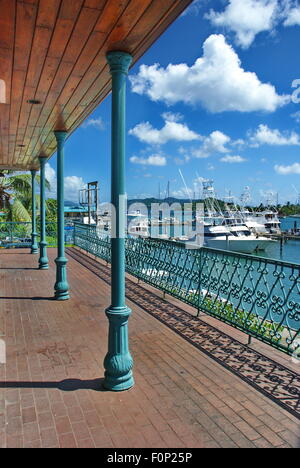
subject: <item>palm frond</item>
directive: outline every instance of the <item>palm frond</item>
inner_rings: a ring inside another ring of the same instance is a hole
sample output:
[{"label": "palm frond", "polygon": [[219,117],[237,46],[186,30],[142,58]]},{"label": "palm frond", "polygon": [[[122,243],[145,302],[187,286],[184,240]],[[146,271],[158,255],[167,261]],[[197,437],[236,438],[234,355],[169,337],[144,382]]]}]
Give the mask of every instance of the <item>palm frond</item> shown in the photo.
[{"label": "palm frond", "polygon": [[12,221],[19,222],[29,222],[31,221],[31,217],[30,215],[24,206],[21,200],[17,199],[16,198],[11,206],[11,217]]},{"label": "palm frond", "polygon": [[[51,190],[51,186],[49,181],[46,178],[45,180],[45,186],[48,191],[50,191]],[[36,176],[37,183],[40,185],[40,176],[38,176],[40,175]]]},{"label": "palm frond", "polygon": [[20,174],[16,175],[13,175],[8,178],[9,186],[10,184],[10,189],[14,192],[18,194],[28,196],[31,192],[31,178],[30,174]]}]

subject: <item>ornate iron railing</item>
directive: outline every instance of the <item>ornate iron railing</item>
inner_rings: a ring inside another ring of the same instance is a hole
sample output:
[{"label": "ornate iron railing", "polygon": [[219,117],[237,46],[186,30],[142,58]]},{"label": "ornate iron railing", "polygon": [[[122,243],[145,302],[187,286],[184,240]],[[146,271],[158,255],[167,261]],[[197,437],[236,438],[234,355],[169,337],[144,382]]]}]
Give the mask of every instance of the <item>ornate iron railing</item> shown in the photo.
[{"label": "ornate iron railing", "polygon": [[[300,322],[300,265],[230,252],[205,248],[193,250],[187,249],[182,245],[172,242],[150,239],[126,238],[126,269],[128,273],[198,309],[198,314],[202,311],[260,340],[289,354],[298,355],[300,348],[299,326]],[[74,244],[110,263],[110,240],[107,234],[98,232],[96,227],[75,223]]]},{"label": "ornate iron railing", "polygon": [[[31,240],[32,227],[31,222],[0,222],[0,247],[5,248],[10,248],[31,247],[32,238]],[[56,221],[46,222],[46,239],[49,247],[57,246],[57,225]],[[65,225],[65,240],[66,244],[72,244],[73,242],[74,231],[73,222],[72,225]],[[40,228],[39,223],[37,226],[37,231],[38,237],[37,241],[39,242]]]}]

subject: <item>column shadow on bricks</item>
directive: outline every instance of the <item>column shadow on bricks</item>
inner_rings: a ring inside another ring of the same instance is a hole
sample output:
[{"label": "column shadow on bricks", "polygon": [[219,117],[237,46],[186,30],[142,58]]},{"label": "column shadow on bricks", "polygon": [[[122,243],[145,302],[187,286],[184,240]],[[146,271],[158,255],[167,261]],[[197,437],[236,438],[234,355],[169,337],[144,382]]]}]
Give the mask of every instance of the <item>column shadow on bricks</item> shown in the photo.
[{"label": "column shadow on bricks", "polygon": [[67,392],[82,390],[90,390],[104,392],[108,391],[103,387],[104,378],[100,378],[98,379],[89,380],[71,379],[67,379],[60,381],[47,382],[37,381],[33,382],[27,381],[16,381],[0,382],[0,388],[25,389],[23,388],[37,389],[41,388],[48,389],[56,389]]}]

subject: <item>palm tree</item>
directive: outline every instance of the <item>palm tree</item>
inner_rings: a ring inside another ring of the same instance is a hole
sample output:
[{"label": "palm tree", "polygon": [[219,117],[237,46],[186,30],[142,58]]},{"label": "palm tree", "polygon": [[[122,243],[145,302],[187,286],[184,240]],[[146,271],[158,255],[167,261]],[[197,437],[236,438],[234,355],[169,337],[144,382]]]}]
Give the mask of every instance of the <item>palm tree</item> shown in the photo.
[{"label": "palm tree", "polygon": [[[8,170],[0,172],[0,209],[7,211],[7,220],[17,222],[31,222],[31,208],[32,204],[31,187],[31,174],[20,173]],[[46,188],[50,191],[50,184],[46,179]],[[41,182],[39,176],[37,176],[37,183]],[[36,204],[38,200],[36,195]]]}]

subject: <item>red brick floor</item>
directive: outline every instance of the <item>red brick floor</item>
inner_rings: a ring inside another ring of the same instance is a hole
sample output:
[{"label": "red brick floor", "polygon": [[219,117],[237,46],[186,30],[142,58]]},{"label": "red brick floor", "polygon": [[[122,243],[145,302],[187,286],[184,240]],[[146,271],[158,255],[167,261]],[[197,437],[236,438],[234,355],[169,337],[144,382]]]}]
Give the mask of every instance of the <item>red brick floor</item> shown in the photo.
[{"label": "red brick floor", "polygon": [[173,448],[186,447],[299,447],[300,423],[296,418],[204,354],[135,304],[128,302],[133,311],[130,321],[130,344],[135,363],[134,373],[136,384],[130,391],[119,393],[101,391],[101,380],[103,376],[103,360],[107,347],[107,320],[103,310],[109,305],[109,286],[71,257],[68,265],[71,299],[66,302],[52,301],[55,274],[54,261],[56,251],[49,248],[50,271],[36,270],[37,257],[29,254],[27,250],[0,251],[1,296],[0,305],[0,339],[5,341],[7,349],[7,365],[0,364],[0,447],[169,447]]}]

